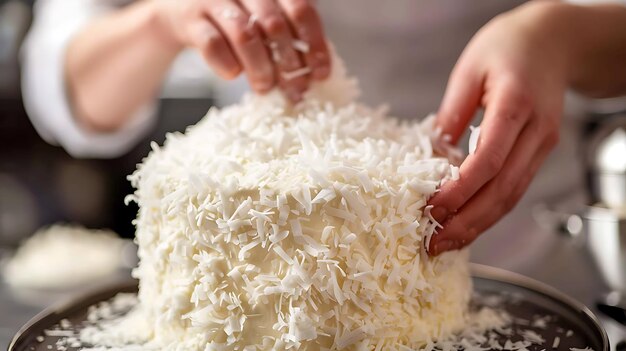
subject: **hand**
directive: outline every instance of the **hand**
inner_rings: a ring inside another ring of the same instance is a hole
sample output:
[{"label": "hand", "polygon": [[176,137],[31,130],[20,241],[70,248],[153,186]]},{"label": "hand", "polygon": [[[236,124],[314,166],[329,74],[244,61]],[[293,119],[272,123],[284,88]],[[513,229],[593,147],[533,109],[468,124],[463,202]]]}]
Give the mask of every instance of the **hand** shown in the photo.
[{"label": "hand", "polygon": [[428,203],[434,206],[431,213],[443,226],[439,233],[433,236],[429,248],[430,255],[438,255],[446,251],[462,248],[470,243],[512,209],[524,193],[541,164],[557,142],[562,110],[564,91],[567,85],[567,58],[557,36],[551,36],[544,24],[550,23],[551,3],[532,2],[494,19],[479,31],[465,49],[452,72],[437,118],[438,125],[456,144],[480,106],[485,110],[478,144],[475,153],[468,155],[460,167],[460,179],[446,183]]},{"label": "hand", "polygon": [[298,101],[308,87],[310,79],[322,79],[327,77],[330,71],[330,58],[318,13],[308,0],[243,0],[239,1],[227,0],[158,0],[166,31],[179,45],[198,49],[204,58],[217,74],[226,79],[233,79],[243,71],[247,76],[252,88],[259,93],[263,93],[278,85],[292,101]]}]

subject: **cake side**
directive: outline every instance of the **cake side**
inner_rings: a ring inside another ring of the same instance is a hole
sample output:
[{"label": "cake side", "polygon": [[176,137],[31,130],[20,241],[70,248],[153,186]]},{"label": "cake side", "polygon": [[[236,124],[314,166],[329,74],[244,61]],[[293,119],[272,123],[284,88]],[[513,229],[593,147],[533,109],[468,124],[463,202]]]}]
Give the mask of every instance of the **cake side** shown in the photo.
[{"label": "cake side", "polygon": [[140,306],[152,326],[153,342],[189,350],[218,349],[363,349],[396,349],[401,345],[416,348],[435,338],[446,338],[466,325],[471,286],[466,251],[450,253],[434,258],[427,255],[424,248],[437,226],[424,207],[441,182],[451,178],[454,168],[448,159],[433,153],[431,121],[402,124],[386,116],[383,110],[374,110],[351,102],[350,81],[334,79],[311,93],[318,95],[293,108],[277,93],[262,97],[250,96],[239,104],[220,110],[212,109],[202,122],[182,134],[170,135],[163,148],[156,147],[131,178],[137,190],[132,199],[138,202],[137,237],[141,262],[134,275],[140,279]]}]

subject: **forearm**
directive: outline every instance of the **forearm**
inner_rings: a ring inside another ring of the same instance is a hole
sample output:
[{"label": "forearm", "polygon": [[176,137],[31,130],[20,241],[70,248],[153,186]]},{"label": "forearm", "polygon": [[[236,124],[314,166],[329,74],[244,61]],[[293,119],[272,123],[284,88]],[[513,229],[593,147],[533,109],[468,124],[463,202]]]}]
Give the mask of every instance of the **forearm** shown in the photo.
[{"label": "forearm", "polygon": [[120,127],[145,103],[156,97],[162,81],[169,67],[181,49],[180,45],[163,30],[155,1],[141,1],[115,13],[99,18],[83,30],[73,39],[68,48],[65,63],[65,72],[68,90],[74,114],[80,123],[87,128],[99,131],[112,131]]},{"label": "forearm", "polygon": [[567,82],[570,87],[588,96],[601,98],[617,96],[626,94],[626,7],[614,4],[607,4],[588,6],[579,6],[561,3],[550,5],[538,5],[546,7],[546,13],[542,23],[546,28],[546,35],[553,35],[560,43],[564,50],[564,61],[566,66]]}]

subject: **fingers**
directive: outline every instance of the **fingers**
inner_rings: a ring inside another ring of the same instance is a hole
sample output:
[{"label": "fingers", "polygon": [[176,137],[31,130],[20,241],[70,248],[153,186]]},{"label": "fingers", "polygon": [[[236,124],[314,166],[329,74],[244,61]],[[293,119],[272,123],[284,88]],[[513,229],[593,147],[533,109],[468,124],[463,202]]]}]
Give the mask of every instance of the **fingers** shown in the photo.
[{"label": "fingers", "polygon": [[[300,100],[302,95],[308,86],[308,79],[309,75],[303,70],[304,66],[299,54],[294,47],[294,38],[287,20],[274,0],[241,0],[241,2],[250,13],[254,14],[254,21],[262,30],[267,40],[270,50],[272,59],[277,69],[277,80],[282,88],[290,99],[294,101]],[[294,72],[304,72],[304,74],[294,74]]]},{"label": "fingers", "polygon": [[289,99],[299,101],[307,88],[311,77],[319,79],[326,78],[330,71],[330,59],[319,16],[308,0],[243,0],[207,0],[199,3],[202,12],[196,21],[186,21],[191,44],[200,49],[204,57],[220,76],[228,79],[237,76],[241,71],[245,71],[252,89],[260,93],[267,92],[278,83]]},{"label": "fingers", "polygon": [[530,103],[524,99],[516,89],[506,83],[495,89],[496,94],[487,106],[484,119],[481,125],[481,131],[476,152],[465,159],[460,168],[460,176],[458,180],[445,183],[440,190],[429,202],[433,207],[432,213],[436,220],[441,222],[459,209],[486,184],[500,172],[515,144],[522,129],[530,118]]},{"label": "fingers", "polygon": [[261,93],[266,92],[272,88],[275,84],[275,74],[272,62],[269,56],[269,53],[264,44],[263,38],[258,28],[254,25],[250,25],[250,17],[237,3],[227,0],[215,0],[206,2],[204,6],[204,11],[210,16],[211,20],[219,29],[223,33],[237,57],[240,64],[246,72],[249,81],[252,88],[256,91]]},{"label": "fingers", "polygon": [[446,251],[459,249],[471,243],[481,233],[490,227],[515,206],[526,190],[534,176],[549,153],[556,143],[556,137],[552,134],[543,136],[536,123],[532,123],[525,127],[519,141],[505,165],[501,173],[486,186],[455,215],[446,222],[443,229],[432,238],[429,249],[430,255],[438,255]]},{"label": "fingers", "polygon": [[465,67],[457,65],[453,71],[448,82],[442,103],[437,114],[437,125],[441,128],[443,133],[451,136],[451,144],[456,144],[472,119],[479,106],[481,97],[483,90],[483,84],[482,79],[475,70],[467,69]]},{"label": "fingers", "polygon": [[318,79],[322,79],[327,78],[330,72],[330,57],[323,30],[321,20],[316,10],[308,0],[278,0],[278,1],[290,23],[293,31],[298,39],[304,42],[307,48],[303,53],[307,66],[311,68],[313,78]]},{"label": "fingers", "polygon": [[199,49],[204,59],[214,70],[218,75],[226,79],[233,79],[241,72],[242,68],[237,59],[230,46],[221,33],[212,23],[205,18],[199,18],[198,20],[190,21],[188,25],[188,33],[190,44]]}]

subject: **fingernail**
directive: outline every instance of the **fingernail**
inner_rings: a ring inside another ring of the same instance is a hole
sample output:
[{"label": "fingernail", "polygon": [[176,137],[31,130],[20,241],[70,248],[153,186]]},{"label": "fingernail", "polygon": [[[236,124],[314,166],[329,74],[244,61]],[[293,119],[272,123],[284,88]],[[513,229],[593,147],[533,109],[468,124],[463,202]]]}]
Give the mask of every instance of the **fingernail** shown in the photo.
[{"label": "fingernail", "polygon": [[290,100],[293,102],[297,102],[301,100],[302,98],[302,93],[296,90],[289,90],[285,92],[287,93],[286,94],[289,100]]},{"label": "fingernail", "polygon": [[330,66],[328,56],[323,52],[318,52],[314,54],[313,59],[311,66],[314,67],[313,74],[314,79],[323,79],[327,77],[330,73]]},{"label": "fingernail", "polygon": [[328,66],[324,65],[324,66],[317,67],[313,72],[313,75],[314,79],[318,79],[319,80],[324,79],[328,77],[330,73],[330,69]]},{"label": "fingernail", "polygon": [[432,250],[430,250],[430,254],[434,256],[438,256],[443,253],[450,250],[456,244],[451,240],[444,240],[437,243],[433,244]]},{"label": "fingernail", "polygon": [[430,212],[432,217],[439,223],[443,223],[448,216],[449,212],[446,208],[441,206],[437,206],[437,207],[432,208]]},{"label": "fingernail", "polygon": [[267,81],[257,81],[253,84],[254,90],[255,90],[263,93],[269,91],[273,86],[273,84]]},{"label": "fingernail", "polygon": [[437,256],[445,252],[453,250],[458,248],[458,244],[455,241],[451,240],[444,240],[442,241],[434,244],[431,253],[433,256]]}]

